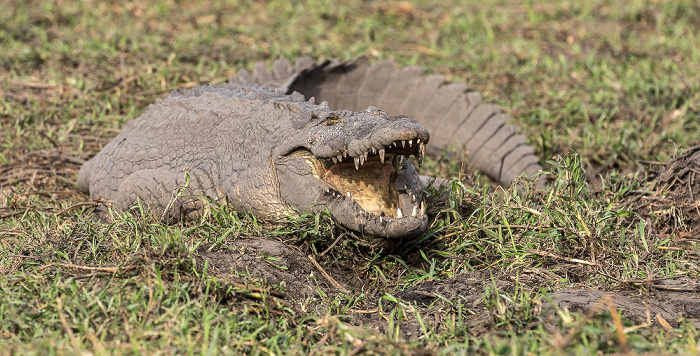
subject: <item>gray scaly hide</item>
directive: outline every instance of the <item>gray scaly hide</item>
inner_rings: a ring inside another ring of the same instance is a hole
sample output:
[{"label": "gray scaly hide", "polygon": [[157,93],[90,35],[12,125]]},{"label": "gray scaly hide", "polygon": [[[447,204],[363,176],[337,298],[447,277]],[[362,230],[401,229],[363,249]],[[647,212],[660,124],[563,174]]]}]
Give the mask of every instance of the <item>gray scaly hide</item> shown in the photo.
[{"label": "gray scaly hide", "polygon": [[429,130],[431,137],[428,153],[439,153],[468,152],[467,161],[493,179],[506,186],[523,173],[531,177],[541,170],[535,150],[526,143],[526,138],[518,133],[520,127],[508,123],[510,117],[497,105],[482,103],[482,96],[459,83],[447,83],[443,75],[423,75],[423,69],[415,66],[398,69],[390,61],[383,61],[370,65],[365,56],[343,62],[331,60],[316,63],[308,57],[302,57],[292,66],[285,58],[274,62],[271,74],[264,62],[255,66],[253,76],[243,69],[236,77],[231,77],[231,82],[254,84],[279,88],[287,93],[298,92],[308,98],[315,97],[317,102],[327,101],[332,109],[363,110],[370,106],[375,106],[391,115],[405,115],[421,123]]},{"label": "gray scaly hide", "polygon": [[113,201],[118,209],[152,212],[170,221],[198,218],[204,210],[207,199],[229,204],[236,210],[250,212],[260,218],[270,220],[283,219],[298,212],[328,212],[342,225],[363,234],[391,238],[417,235],[426,231],[427,224],[419,177],[408,156],[413,155],[422,160],[430,135],[422,125],[404,116],[391,116],[373,107],[362,111],[332,110],[325,104],[318,105],[299,94],[286,95],[277,89],[235,84],[216,86],[204,86],[175,92],[152,105],[138,118],[128,122],[118,136],[81,167],[78,177],[79,188],[94,197],[101,197]]}]

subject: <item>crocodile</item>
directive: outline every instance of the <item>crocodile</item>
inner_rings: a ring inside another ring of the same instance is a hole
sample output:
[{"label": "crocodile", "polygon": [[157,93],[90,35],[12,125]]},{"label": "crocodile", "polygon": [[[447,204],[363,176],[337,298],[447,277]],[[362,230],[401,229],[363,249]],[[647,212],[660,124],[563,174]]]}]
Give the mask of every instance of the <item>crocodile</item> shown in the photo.
[{"label": "crocodile", "polygon": [[390,62],[384,61],[371,65],[364,56],[348,61],[327,60],[316,63],[308,57],[302,57],[293,65],[285,59],[274,62],[272,74],[264,63],[257,64],[252,75],[243,69],[230,79],[228,85],[204,86],[178,91],[152,105],[138,118],[127,123],[120,134],[82,167],[78,176],[78,187],[92,196],[112,200],[119,210],[146,209],[168,220],[195,219],[203,213],[208,199],[226,203],[238,210],[251,212],[259,218],[275,220],[305,212],[327,211],[343,226],[367,235],[390,238],[419,235],[428,228],[421,190],[431,183],[431,178],[419,176],[408,157],[415,156],[420,164],[427,149],[434,154],[468,154],[467,161],[491,178],[507,186],[522,173],[531,175],[541,170],[534,152],[516,126],[508,123],[510,117],[497,105],[481,103],[481,95],[458,83],[447,83],[442,75],[423,75],[420,67],[407,67],[399,70]]},{"label": "crocodile", "polygon": [[78,187],[92,196],[110,199],[119,210],[139,209],[158,214],[167,221],[198,218],[203,212],[208,199],[227,204],[240,211],[248,211],[260,218],[274,220],[301,213],[327,210],[339,224],[363,234],[389,238],[406,237],[424,233],[428,222],[421,194],[421,179],[408,157],[413,156],[422,161],[430,137],[426,128],[408,117],[389,114],[372,106],[362,111],[331,110],[326,103],[316,104],[314,98],[307,101],[300,93],[287,95],[275,88],[231,84],[180,90],[148,107],[141,116],[128,122],[118,136],[81,167],[78,176]]}]

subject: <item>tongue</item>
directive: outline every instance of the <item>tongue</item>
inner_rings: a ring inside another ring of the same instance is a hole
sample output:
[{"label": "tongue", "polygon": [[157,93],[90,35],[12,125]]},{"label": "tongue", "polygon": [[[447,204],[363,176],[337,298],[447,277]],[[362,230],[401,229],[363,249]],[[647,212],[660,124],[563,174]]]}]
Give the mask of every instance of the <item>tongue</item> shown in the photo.
[{"label": "tongue", "polygon": [[324,179],[331,184],[335,186],[338,191],[345,195],[349,192],[355,201],[366,211],[376,215],[383,216],[396,217],[397,203],[397,194],[395,191],[392,177],[395,171],[392,164],[388,161],[383,163],[377,160],[366,161],[357,171],[353,163],[346,163],[333,165],[324,175]]}]

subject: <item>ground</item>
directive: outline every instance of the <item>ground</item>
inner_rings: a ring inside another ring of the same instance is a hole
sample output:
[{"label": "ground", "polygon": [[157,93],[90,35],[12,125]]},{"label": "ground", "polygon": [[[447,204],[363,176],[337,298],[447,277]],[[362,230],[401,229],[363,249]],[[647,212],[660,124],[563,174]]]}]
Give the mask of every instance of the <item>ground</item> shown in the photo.
[{"label": "ground", "polygon": [[[308,2],[301,6],[283,2],[87,2],[8,1],[0,15],[0,268],[0,353],[295,353],[474,353],[487,354],[648,352],[698,354],[700,251],[698,246],[700,179],[700,136],[700,51],[697,47],[700,9],[694,1],[610,2],[600,0],[586,3],[489,1],[470,4],[459,2]],[[432,157],[423,164],[422,173],[461,178],[444,192],[429,191],[431,227],[425,235],[381,249],[375,242],[339,227],[323,213],[273,224],[217,205],[200,221],[168,226],[153,218],[118,215],[102,221],[93,210],[110,206],[78,191],[75,182],[80,165],[114,137],[125,123],[141,114],[148,105],[174,89],[225,81],[238,70],[282,57],[292,60],[300,56],[346,59],[365,54],[373,60],[392,59],[400,66],[417,64],[482,92],[486,100],[505,106],[541,156],[549,181],[546,188],[519,191],[498,187],[457,158]]]}]

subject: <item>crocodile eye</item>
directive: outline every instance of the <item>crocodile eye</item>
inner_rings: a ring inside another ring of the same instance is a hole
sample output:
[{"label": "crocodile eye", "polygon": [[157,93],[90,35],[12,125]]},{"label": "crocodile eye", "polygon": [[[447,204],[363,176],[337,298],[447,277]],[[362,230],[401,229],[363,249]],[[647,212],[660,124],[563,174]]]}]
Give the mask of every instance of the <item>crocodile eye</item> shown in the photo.
[{"label": "crocodile eye", "polygon": [[322,123],[326,126],[332,126],[336,124],[340,121],[335,115],[332,114],[327,116],[325,121]]}]

